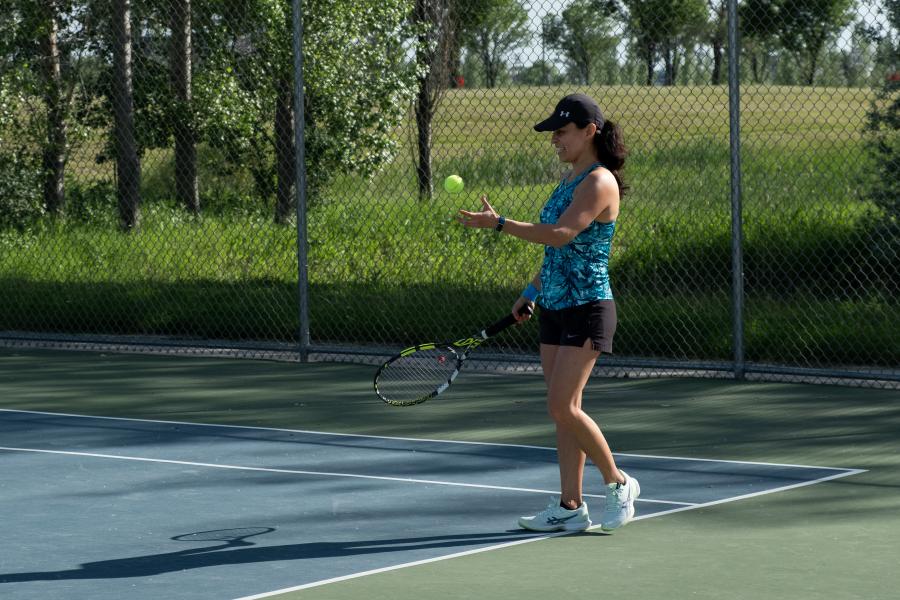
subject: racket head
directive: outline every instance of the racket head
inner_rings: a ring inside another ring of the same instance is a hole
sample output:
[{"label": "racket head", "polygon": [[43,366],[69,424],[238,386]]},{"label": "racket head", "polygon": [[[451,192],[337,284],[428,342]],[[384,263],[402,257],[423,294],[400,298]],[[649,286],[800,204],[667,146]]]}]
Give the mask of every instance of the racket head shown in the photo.
[{"label": "racket head", "polygon": [[173,540],[191,542],[225,542],[231,544],[243,542],[245,538],[268,533],[275,530],[271,527],[245,527],[241,528],[225,529],[197,532],[178,535],[171,538]]},{"label": "racket head", "polygon": [[377,370],[374,380],[375,392],[383,402],[396,406],[409,406],[421,403],[435,397],[447,389],[458,374],[466,353],[461,349],[455,349],[448,344],[428,343],[407,348],[391,358]]}]

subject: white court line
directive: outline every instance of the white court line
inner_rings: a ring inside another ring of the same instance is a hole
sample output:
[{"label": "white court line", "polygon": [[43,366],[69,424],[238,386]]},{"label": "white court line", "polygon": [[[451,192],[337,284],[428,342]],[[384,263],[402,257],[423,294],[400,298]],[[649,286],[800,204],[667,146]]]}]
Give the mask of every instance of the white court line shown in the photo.
[{"label": "white court line", "polygon": [[848,476],[868,472],[864,469],[847,469],[843,472],[799,483],[792,484],[757,492],[745,494],[724,499],[695,504],[691,506],[671,509],[647,515],[635,517],[634,520],[638,520],[680,512],[687,510],[704,508],[735,501],[793,489],[812,485]]},{"label": "white court line", "polygon": [[[468,441],[371,435],[366,434],[341,433],[281,428],[205,423],[120,417],[97,416],[54,412],[10,409],[0,409],[0,413],[4,412],[76,418],[188,426],[215,428],[240,429],[255,431],[268,431],[326,436],[362,438],[413,442],[520,448],[557,452],[555,447],[489,442]],[[773,463],[731,460],[621,453],[615,451],[614,456],[620,456],[669,460],[678,460],[750,465],[771,466],[794,468],[831,470],[854,474],[860,471],[854,469],[792,464]]]},{"label": "white court line", "polygon": [[[550,494],[558,494],[558,491],[445,481],[360,474],[260,467],[221,464],[119,455],[73,451],[67,451],[35,448],[9,447],[0,446],[0,451],[35,453],[143,462],[246,471],[330,477],[365,479],[406,483],[425,484],[519,492]],[[639,502],[674,505],[682,507],[694,506],[694,503],[638,498]],[[589,497],[602,498],[604,495],[582,494]]]},{"label": "white court line", "polygon": [[[258,600],[288,593],[362,577],[406,568],[480,553],[571,534],[573,532],[558,532],[535,537],[473,550],[460,552],[443,556],[355,573],[329,579],[238,598],[232,600]],[[810,485],[867,471],[858,469],[846,469],[845,472],[835,474],[815,480],[719,500],[672,509],[635,517],[635,521],[722,504],[739,500]],[[596,530],[601,526],[597,525],[589,529]]]},{"label": "white court line", "polygon": [[[129,418],[109,417],[23,410],[0,409],[1,412],[35,414],[65,417],[194,426],[310,434],[316,435],[396,440],[400,441],[508,447],[555,451],[555,448],[527,445],[382,436],[247,426],[227,425]],[[804,482],[705,503],[681,506],[651,514],[638,516],[634,520],[640,520],[707,507],[806,486],[865,472],[867,470],[801,465],[725,460],[615,453],[614,455],[669,460],[682,460],[814,469],[835,471],[835,474]],[[329,579],[238,598],[233,600],[256,600],[362,577],[509,547],[570,534],[570,532],[558,532],[462,552],[355,573]],[[223,468],[239,469],[243,467],[131,457],[117,457],[110,455],[95,455],[102,457]],[[285,470],[245,467],[246,471],[293,472]],[[30,449],[19,450],[63,454],[80,454],[71,452]],[[492,487],[470,484],[455,484],[473,487]],[[317,473],[294,471],[298,473],[321,474]],[[441,483],[418,480],[424,483]],[[16,450],[11,448],[0,448],[4,450]]]},{"label": "white court line", "polygon": [[436,562],[495,550],[571,534],[573,532],[558,532],[528,538],[478,549],[460,552],[438,557],[427,559],[360,572],[311,583],[238,598],[233,600],[257,600],[283,594],[302,590],[362,577]]}]

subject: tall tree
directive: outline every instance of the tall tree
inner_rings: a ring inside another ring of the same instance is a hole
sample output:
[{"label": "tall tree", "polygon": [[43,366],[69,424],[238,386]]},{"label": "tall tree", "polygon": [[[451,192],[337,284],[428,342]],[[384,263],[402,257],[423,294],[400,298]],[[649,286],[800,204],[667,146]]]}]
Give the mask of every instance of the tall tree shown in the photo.
[{"label": "tall tree", "polygon": [[415,158],[418,193],[421,199],[430,200],[433,194],[432,151],[432,126],[442,98],[454,78],[461,73],[461,52],[470,33],[483,26],[494,7],[504,4],[507,0],[413,0],[412,21],[415,38],[415,64],[417,76],[417,88],[413,106],[416,123]]},{"label": "tall tree", "polygon": [[13,78],[21,83],[34,82],[34,88],[20,91],[26,96],[40,101],[42,108],[16,118],[32,121],[33,126],[28,129],[41,131],[40,139],[28,140],[39,148],[42,167],[42,197],[45,210],[52,214],[61,214],[65,205],[64,175],[68,154],[68,122],[74,82],[71,72],[72,61],[65,58],[64,37],[77,35],[74,23],[62,23],[66,12],[72,9],[65,0],[50,0],[40,3],[6,0],[0,4],[4,22],[0,32],[0,53],[4,62],[13,70],[17,69],[30,76]]},{"label": "tall tree", "polygon": [[710,20],[708,32],[708,39],[713,51],[713,67],[711,75],[711,85],[717,85],[723,84],[723,64],[724,50],[727,37],[727,20],[726,18],[727,0],[707,0],[710,14]]},{"label": "tall tree", "polygon": [[[416,89],[415,69],[408,59],[406,43],[411,39],[412,0],[304,0],[303,23],[305,149],[308,202],[316,204],[333,178],[347,172],[370,176],[397,155],[396,130],[407,114]],[[233,169],[248,169],[255,182],[257,196],[268,205],[274,199],[274,218],[277,223],[287,223],[294,212],[294,129],[297,125],[293,102],[292,3],[288,0],[243,0],[239,2],[194,2],[195,61],[203,61],[204,69],[196,71],[193,87],[198,139],[207,142],[223,154],[223,163]]]},{"label": "tall tree", "polygon": [[[893,72],[888,74],[875,88],[875,93],[867,117],[865,128],[867,135],[866,145],[873,167],[867,187],[867,195],[883,212],[884,234],[892,248],[895,266],[900,259],[900,74]],[[895,33],[900,31],[900,0],[886,0],[886,15]],[[900,68],[900,51],[895,56],[894,68]],[[891,44],[900,44],[899,39]]]},{"label": "tall tree", "polygon": [[64,181],[65,166],[67,155],[67,126],[66,122],[67,108],[61,65],[61,51],[59,45],[59,2],[51,0],[42,4],[42,49],[44,97],[47,109],[47,137],[43,152],[44,186],[43,194],[45,207],[50,214],[58,214],[63,210],[65,198]]},{"label": "tall tree", "polygon": [[584,84],[591,84],[598,64],[602,61],[604,57],[614,53],[619,39],[612,34],[612,19],[620,13],[614,0],[575,0],[558,15],[549,15],[541,27],[544,43],[563,54],[577,82]]},{"label": "tall tree", "polygon": [[671,11],[666,14],[668,29],[662,43],[665,69],[665,84],[671,86],[677,83],[680,69],[686,59],[686,55],[708,27],[707,9],[703,0],[680,0],[672,3]]},{"label": "tall tree", "polygon": [[194,124],[192,98],[192,0],[171,0],[171,46],[170,73],[175,102],[173,114],[174,142],[175,181],[176,195],[178,202],[193,214],[199,214],[200,208],[197,173],[196,137]]},{"label": "tall tree", "polygon": [[124,230],[129,231],[137,229],[140,225],[140,163],[135,135],[135,123],[132,70],[131,0],[115,0],[113,8],[113,19],[112,23],[114,70],[113,93],[112,100],[115,124],[115,152],[117,175],[117,195],[120,223]]},{"label": "tall tree", "polygon": [[433,193],[432,150],[432,126],[441,98],[448,87],[451,61],[456,42],[455,27],[456,23],[449,0],[414,0],[413,21],[417,30],[415,63],[418,71],[418,83],[414,106],[416,124],[417,168],[417,185],[420,199],[431,200]]},{"label": "tall tree", "polygon": [[754,83],[761,83],[768,69],[773,50],[778,44],[777,38],[778,26],[777,8],[774,0],[744,0],[739,6],[739,24],[742,36],[741,41],[742,53],[750,58],[750,74]]},{"label": "tall tree", "polygon": [[485,75],[485,83],[488,88],[495,87],[504,64],[504,58],[510,51],[527,43],[531,36],[528,26],[528,14],[518,0],[496,0],[492,3],[488,3],[488,8],[481,22],[473,24],[465,33],[465,46],[479,58]]},{"label": "tall tree", "polygon": [[628,10],[628,27],[632,37],[634,49],[646,66],[646,85],[653,85],[656,60],[662,59],[665,67],[664,80],[665,85],[675,85],[679,68],[685,54],[685,47],[697,39],[707,22],[707,9],[704,0],[622,0]]},{"label": "tall tree", "polygon": [[822,52],[827,42],[833,39],[850,21],[852,17],[851,8],[856,0],[775,0],[777,11],[777,35],[782,46],[793,55],[798,66],[803,74],[803,84],[814,85]]},{"label": "tall tree", "polygon": [[655,65],[658,59],[663,33],[662,18],[661,13],[667,0],[622,0],[628,11],[628,28],[631,38],[632,46],[636,55],[644,62],[646,76],[645,83],[648,87],[654,85]]},{"label": "tall tree", "polygon": [[396,131],[406,117],[416,90],[416,70],[409,62],[407,42],[413,37],[409,19],[412,7],[411,0],[356,0],[351,3],[328,0],[306,1],[307,12],[304,18],[307,104],[306,109],[306,152],[308,168],[314,170],[320,186],[342,171],[369,176],[393,159],[397,152]]},{"label": "tall tree", "polygon": [[449,64],[447,66],[451,78],[461,74],[462,52],[471,33],[484,25],[490,14],[497,7],[507,4],[509,0],[446,0],[448,18],[452,19],[452,24],[448,22],[450,38],[447,42],[447,51]]}]

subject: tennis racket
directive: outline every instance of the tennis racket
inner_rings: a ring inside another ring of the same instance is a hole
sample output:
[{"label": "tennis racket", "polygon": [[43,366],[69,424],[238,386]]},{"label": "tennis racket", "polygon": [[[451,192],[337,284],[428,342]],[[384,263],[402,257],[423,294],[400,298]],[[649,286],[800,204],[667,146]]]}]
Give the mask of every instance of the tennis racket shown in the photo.
[{"label": "tennis racket", "polygon": [[206,531],[178,535],[171,538],[173,540],[191,542],[224,542],[230,546],[250,546],[255,545],[251,542],[246,541],[246,538],[269,533],[275,530],[273,527],[247,527],[241,528]]},{"label": "tennis racket", "polygon": [[[402,350],[382,365],[375,374],[374,389],[379,398],[386,403],[396,406],[409,406],[422,403],[441,394],[453,383],[470,352],[489,339],[517,322],[511,313],[472,336],[451,342],[419,344]],[[525,305],[519,314],[531,314],[531,308]]]}]

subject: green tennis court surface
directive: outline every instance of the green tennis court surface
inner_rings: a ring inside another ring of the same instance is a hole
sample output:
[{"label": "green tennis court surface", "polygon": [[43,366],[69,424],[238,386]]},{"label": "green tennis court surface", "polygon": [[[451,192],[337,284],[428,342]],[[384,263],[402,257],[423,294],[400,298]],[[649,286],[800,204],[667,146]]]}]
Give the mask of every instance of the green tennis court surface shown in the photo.
[{"label": "green tennis court surface", "polygon": [[[1,350],[0,361],[0,459],[7,526],[7,549],[0,557],[0,598],[245,598],[285,590],[281,598],[550,598],[561,593],[600,593],[619,577],[640,597],[890,598],[897,587],[896,552],[900,396],[896,391],[688,380],[593,380],[584,402],[611,439],[622,467],[642,480],[640,519],[612,537],[597,533],[549,538],[516,531],[515,516],[541,509],[556,485],[552,427],[544,414],[540,377],[465,375],[445,399],[409,409],[387,408],[372,397],[370,367],[342,364],[286,364],[249,361]],[[253,532],[243,539],[202,540],[190,533],[237,530]],[[590,472],[587,492],[599,494],[599,479]],[[599,515],[602,497],[587,499]]]}]

